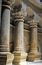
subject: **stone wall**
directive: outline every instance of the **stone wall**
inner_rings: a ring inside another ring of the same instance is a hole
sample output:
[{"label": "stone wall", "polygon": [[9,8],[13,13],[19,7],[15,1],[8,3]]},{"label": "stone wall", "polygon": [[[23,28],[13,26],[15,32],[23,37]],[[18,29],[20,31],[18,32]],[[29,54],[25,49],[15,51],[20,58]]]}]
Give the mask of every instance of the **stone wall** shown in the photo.
[{"label": "stone wall", "polygon": [[24,30],[24,46],[25,52],[28,52],[29,48],[29,31],[28,30]]},{"label": "stone wall", "polygon": [[38,33],[38,45],[39,51],[41,54],[41,60],[42,58],[42,33]]}]

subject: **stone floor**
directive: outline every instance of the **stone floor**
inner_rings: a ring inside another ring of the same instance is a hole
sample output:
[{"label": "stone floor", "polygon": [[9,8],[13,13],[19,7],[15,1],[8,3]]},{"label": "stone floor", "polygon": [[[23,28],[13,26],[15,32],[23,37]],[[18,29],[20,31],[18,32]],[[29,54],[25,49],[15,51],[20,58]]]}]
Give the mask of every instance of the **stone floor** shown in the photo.
[{"label": "stone floor", "polygon": [[42,65],[42,62],[24,62],[19,65]]},{"label": "stone floor", "polygon": [[42,63],[38,62],[27,62],[27,65],[42,65]]},{"label": "stone floor", "polygon": [[42,59],[41,61],[29,62],[22,62],[18,65],[42,65]]},{"label": "stone floor", "polygon": [[[38,60],[40,61],[30,62],[22,62],[18,65],[42,65],[42,60]],[[11,65],[13,64],[9,64],[7,65]],[[14,63],[13,65],[15,65]]]}]

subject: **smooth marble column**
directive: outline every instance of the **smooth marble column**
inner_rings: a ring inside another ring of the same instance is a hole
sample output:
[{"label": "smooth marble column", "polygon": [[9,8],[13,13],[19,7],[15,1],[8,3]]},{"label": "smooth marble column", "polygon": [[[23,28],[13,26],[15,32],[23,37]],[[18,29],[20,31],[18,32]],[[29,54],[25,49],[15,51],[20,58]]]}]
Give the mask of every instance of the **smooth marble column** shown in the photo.
[{"label": "smooth marble column", "polygon": [[37,22],[36,22],[33,20],[30,24],[31,35],[31,39],[30,44],[31,42],[30,46],[29,59],[31,61],[33,61],[39,58],[40,56],[40,54],[37,49],[38,45],[38,41],[37,34]]},{"label": "smooth marble column", "polygon": [[24,17],[22,12],[21,11],[16,13],[15,14],[15,23],[16,21],[15,26],[15,41],[14,54],[14,62],[16,65],[20,65],[20,63],[26,61],[26,59],[27,53],[25,53],[24,48]]},{"label": "smooth marble column", "polygon": [[2,15],[2,20],[1,33],[1,37],[0,50],[0,64],[3,65],[12,64],[12,61],[14,57],[13,54],[12,54],[8,51],[10,51],[9,43],[10,39],[9,41],[10,29],[10,5],[9,7],[10,3],[8,3],[8,1],[3,0],[2,5],[2,12],[3,10]]}]

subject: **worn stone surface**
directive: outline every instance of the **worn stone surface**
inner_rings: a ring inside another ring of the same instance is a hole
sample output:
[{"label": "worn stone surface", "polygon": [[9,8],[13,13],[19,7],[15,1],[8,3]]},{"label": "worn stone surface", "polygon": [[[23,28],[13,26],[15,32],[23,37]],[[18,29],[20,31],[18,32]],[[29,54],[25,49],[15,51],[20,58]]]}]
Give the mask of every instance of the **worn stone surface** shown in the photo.
[{"label": "worn stone surface", "polygon": [[30,48],[29,57],[28,55],[29,60],[34,61],[34,60],[39,58],[40,56],[40,52],[39,54],[37,47],[38,47],[38,43],[37,45],[38,41],[37,38],[38,40],[37,35],[37,22],[32,22],[31,24],[30,22],[31,34],[31,40],[30,44],[31,42]]},{"label": "worn stone surface", "polygon": [[10,29],[10,10],[6,9],[3,11],[2,20],[2,24],[1,37],[1,42],[0,47],[1,45],[0,51],[9,51],[9,41]]},{"label": "worn stone surface", "polygon": [[29,48],[29,31],[25,29],[24,30],[24,46],[25,52],[28,52]]},{"label": "worn stone surface", "polygon": [[10,26],[10,51],[13,52],[14,50],[14,43],[15,39],[14,41],[15,35],[14,37],[15,33],[15,30],[14,32],[15,27],[11,25]]},{"label": "worn stone surface", "polygon": [[12,65],[12,60],[14,59],[14,55],[10,53],[4,54],[1,53],[0,56],[0,65],[6,65],[11,64]]},{"label": "worn stone surface", "polygon": [[[2,7],[1,43],[0,43],[0,65],[8,65],[8,64],[11,64],[12,65],[12,62],[14,57],[13,54],[11,54],[9,51],[10,51],[9,42],[10,40],[9,39],[11,39],[9,37],[10,36],[10,9],[8,7],[6,7],[5,2],[4,5],[2,4],[3,7]],[[8,6],[8,3],[7,6]],[[11,7],[9,6],[9,7]],[[4,1],[3,1],[4,2]]]},{"label": "worn stone surface", "polygon": [[15,14],[15,23],[16,21],[15,28],[15,41],[14,54],[14,59],[13,63],[17,64],[16,65],[23,61],[27,61],[26,60],[27,53],[25,53],[24,46],[24,18],[22,12],[21,11],[16,13]]},{"label": "worn stone surface", "polygon": [[41,59],[42,61],[42,33],[39,32],[38,35],[38,49],[41,54],[40,60]]},{"label": "worn stone surface", "polygon": [[1,41],[1,12],[2,4],[2,0],[0,0],[0,43]]}]

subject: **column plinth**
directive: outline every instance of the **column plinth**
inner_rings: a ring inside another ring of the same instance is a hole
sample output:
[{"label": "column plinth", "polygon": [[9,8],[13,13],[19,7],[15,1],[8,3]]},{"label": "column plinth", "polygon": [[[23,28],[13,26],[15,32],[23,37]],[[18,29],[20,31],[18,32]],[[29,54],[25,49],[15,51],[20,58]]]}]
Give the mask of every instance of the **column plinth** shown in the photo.
[{"label": "column plinth", "polygon": [[[10,1],[4,0],[3,0],[2,5],[2,19],[1,32],[1,37],[0,50],[0,64],[3,65],[7,65],[11,64],[12,65],[13,58],[14,58],[13,54],[10,53],[9,41],[10,31]],[[6,3],[5,4],[5,2],[6,2]]]},{"label": "column plinth", "polygon": [[31,36],[31,40],[30,44],[31,42],[30,46],[29,59],[31,61],[38,60],[36,59],[40,58],[40,54],[37,49],[38,45],[37,47],[38,43],[37,38],[37,22],[33,21],[35,22],[31,22],[30,24]]},{"label": "column plinth", "polygon": [[0,53],[0,65],[12,65],[12,60],[14,59],[14,55],[10,53]]},{"label": "column plinth", "polygon": [[27,53],[25,53],[24,48],[24,17],[22,12],[21,11],[14,14],[16,15],[14,17],[16,18],[14,19],[16,23],[15,24],[15,44],[14,47],[15,45],[14,50],[14,63],[17,65],[18,65],[22,62],[26,61]]}]

